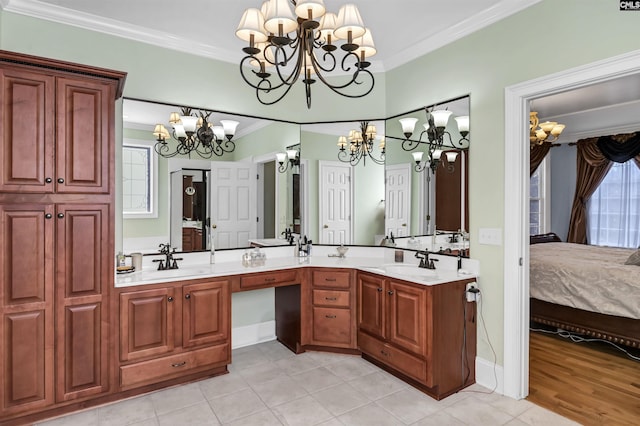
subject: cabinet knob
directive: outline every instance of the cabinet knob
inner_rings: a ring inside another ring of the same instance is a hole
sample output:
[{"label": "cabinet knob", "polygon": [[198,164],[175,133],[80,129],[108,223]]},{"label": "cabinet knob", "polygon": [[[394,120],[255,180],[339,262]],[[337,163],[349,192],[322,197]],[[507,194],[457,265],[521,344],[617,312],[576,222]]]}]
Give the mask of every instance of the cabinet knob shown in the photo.
[{"label": "cabinet knob", "polygon": [[185,299],[189,300],[191,297],[191,295],[190,294],[186,294],[185,297]]},{"label": "cabinet knob", "polygon": [[61,219],[64,218],[65,214],[64,216],[64,213],[59,213],[58,212],[57,217]]},{"label": "cabinet knob", "polygon": [[58,183],[62,184],[64,183],[64,179],[62,178],[58,178],[57,181]]},{"label": "cabinet knob", "polygon": [[169,301],[167,302],[173,302],[174,298],[172,296],[168,296],[167,300]]},{"label": "cabinet knob", "polygon": [[390,289],[387,293],[389,294],[387,295],[392,295],[395,293],[391,290]]},{"label": "cabinet knob", "polygon": [[384,290],[381,288],[377,288],[378,293],[379,292],[382,292]]},{"label": "cabinet knob", "polygon": [[46,213],[45,215],[45,219],[50,219],[52,218],[52,214],[50,213]]},{"label": "cabinet knob", "polygon": [[51,177],[47,177],[46,179],[45,177],[45,183],[52,183],[52,179]]}]

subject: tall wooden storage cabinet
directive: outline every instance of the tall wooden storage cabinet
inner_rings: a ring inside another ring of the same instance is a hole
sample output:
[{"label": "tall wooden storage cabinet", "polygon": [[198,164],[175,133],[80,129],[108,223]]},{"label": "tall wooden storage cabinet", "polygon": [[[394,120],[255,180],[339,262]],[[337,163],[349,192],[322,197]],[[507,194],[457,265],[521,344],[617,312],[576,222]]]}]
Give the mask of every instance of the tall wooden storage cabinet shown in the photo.
[{"label": "tall wooden storage cabinet", "polygon": [[0,405],[0,421],[40,411],[110,391],[109,352],[109,291],[113,287],[114,219],[115,100],[120,97],[125,77],[123,73],[8,52],[0,50]]}]

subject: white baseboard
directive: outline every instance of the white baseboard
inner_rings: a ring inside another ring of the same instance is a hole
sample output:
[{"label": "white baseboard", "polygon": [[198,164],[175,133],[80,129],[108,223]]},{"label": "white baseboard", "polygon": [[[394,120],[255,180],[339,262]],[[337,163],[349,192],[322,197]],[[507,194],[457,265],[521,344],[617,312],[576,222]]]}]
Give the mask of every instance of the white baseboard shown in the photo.
[{"label": "white baseboard", "polygon": [[275,320],[239,327],[232,328],[232,349],[234,349],[269,341],[276,339],[275,330]]},{"label": "white baseboard", "polygon": [[476,357],[476,383],[500,394],[504,394],[504,370],[502,366],[497,365],[494,363],[478,357]]}]

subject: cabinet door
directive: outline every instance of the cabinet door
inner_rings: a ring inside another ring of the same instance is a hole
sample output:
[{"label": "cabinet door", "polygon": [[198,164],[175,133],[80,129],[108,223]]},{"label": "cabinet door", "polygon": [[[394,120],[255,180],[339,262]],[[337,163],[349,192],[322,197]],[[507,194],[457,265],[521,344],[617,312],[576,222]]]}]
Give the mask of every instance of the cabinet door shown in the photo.
[{"label": "cabinet door", "polygon": [[420,355],[425,355],[427,337],[431,334],[431,330],[427,330],[427,288],[391,280],[389,280],[386,295],[388,318],[388,324],[387,337],[388,341],[400,347]]},{"label": "cabinet door", "polygon": [[171,352],[174,348],[174,299],[174,291],[172,287],[149,290],[120,293],[120,357],[122,361],[132,360],[161,355]]},{"label": "cabinet door", "polygon": [[25,412],[53,404],[54,362],[53,273],[53,205],[0,205],[0,406],[0,412],[5,413]]},{"label": "cabinet door", "polygon": [[384,279],[374,276],[360,273],[358,276],[358,300],[359,298],[358,325],[359,329],[366,331],[376,336],[384,337],[384,320],[383,311]]},{"label": "cabinet door", "polygon": [[230,328],[230,290],[231,284],[229,280],[223,280],[207,283],[184,285],[183,290],[183,346],[188,347],[222,342],[228,340]]},{"label": "cabinet door", "polygon": [[7,68],[0,70],[0,88],[2,94],[0,98],[0,191],[21,192],[37,192],[41,193],[53,191],[54,163],[54,127],[55,123],[54,108],[54,78],[37,73],[16,69]]},{"label": "cabinet door", "polygon": [[82,81],[58,77],[56,96],[57,139],[56,162],[56,191],[62,193],[109,193],[111,185],[110,177],[113,161],[113,147],[110,142],[114,119],[114,100],[113,88],[111,84],[89,81]]},{"label": "cabinet door", "polygon": [[108,349],[109,335],[107,327],[109,322],[108,293],[113,275],[111,256],[113,252],[109,244],[109,206],[104,204],[88,205],[56,205],[56,249],[57,327],[56,351],[57,357],[57,401],[64,401],[108,391]]}]

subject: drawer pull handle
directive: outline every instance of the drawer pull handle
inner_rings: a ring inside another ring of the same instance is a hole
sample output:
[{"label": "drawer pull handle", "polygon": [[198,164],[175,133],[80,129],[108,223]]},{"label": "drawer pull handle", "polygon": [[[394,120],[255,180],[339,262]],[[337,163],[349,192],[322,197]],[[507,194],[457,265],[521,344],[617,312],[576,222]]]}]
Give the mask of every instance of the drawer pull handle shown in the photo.
[{"label": "drawer pull handle", "polygon": [[325,281],[330,282],[335,282],[336,280],[336,278],[325,278]]},{"label": "drawer pull handle", "polygon": [[276,281],[276,278],[270,277],[269,278],[265,278],[264,281],[267,282],[272,282]]},{"label": "drawer pull handle", "polygon": [[185,365],[186,365],[187,362],[186,361],[182,361],[184,362],[176,363],[171,364],[172,367],[181,367]]},{"label": "drawer pull handle", "polygon": [[326,318],[332,319],[336,318],[336,315],[325,315]]},{"label": "drawer pull handle", "polygon": [[380,351],[380,352],[383,356],[387,357],[390,355],[387,353],[383,350]]},{"label": "drawer pull handle", "polygon": [[325,300],[332,301],[336,301],[337,299],[337,297],[325,297]]}]

